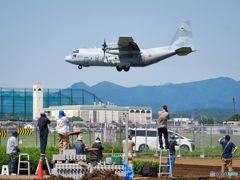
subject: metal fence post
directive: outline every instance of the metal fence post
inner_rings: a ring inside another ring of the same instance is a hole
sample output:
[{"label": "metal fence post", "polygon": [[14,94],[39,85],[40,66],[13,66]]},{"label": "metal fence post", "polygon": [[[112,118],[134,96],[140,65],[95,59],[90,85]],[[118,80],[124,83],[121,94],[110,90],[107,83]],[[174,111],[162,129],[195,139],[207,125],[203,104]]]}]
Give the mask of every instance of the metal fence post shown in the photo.
[{"label": "metal fence post", "polygon": [[204,127],[202,123],[201,126],[201,143],[202,155],[199,156],[203,158],[204,156]]},{"label": "metal fence post", "polygon": [[212,147],[212,127],[211,125],[210,132],[210,147]]},{"label": "metal fence post", "polygon": [[57,134],[55,130],[54,131],[54,146],[56,146],[56,134]]},{"label": "metal fence post", "polygon": [[126,119],[125,123],[126,121],[125,126],[125,137],[126,135],[125,142],[125,161],[128,165],[128,123],[129,119],[128,110],[125,116],[126,118]]},{"label": "metal fence post", "polygon": [[37,133],[38,130],[36,126],[36,147],[37,145],[37,137],[38,131]]}]

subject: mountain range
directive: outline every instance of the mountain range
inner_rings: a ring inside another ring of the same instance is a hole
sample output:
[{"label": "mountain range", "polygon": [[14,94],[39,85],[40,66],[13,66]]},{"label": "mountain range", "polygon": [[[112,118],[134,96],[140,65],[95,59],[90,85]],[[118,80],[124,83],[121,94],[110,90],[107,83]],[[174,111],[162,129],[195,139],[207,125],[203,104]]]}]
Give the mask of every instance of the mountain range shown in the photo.
[{"label": "mountain range", "polygon": [[93,93],[103,101],[102,103],[112,102],[116,105],[121,106],[144,106],[151,107],[154,114],[161,109],[162,105],[166,104],[171,112],[183,112],[187,111],[192,112],[196,110],[217,109],[224,110],[228,110],[228,112],[238,111],[238,108],[240,108],[240,101],[237,101],[236,97],[240,97],[240,81],[236,81],[230,78],[226,77],[220,77],[218,78],[205,80],[186,83],[174,84],[170,83],[162,85],[149,86],[145,86],[125,87],[109,82],[105,81],[99,83],[93,86],[89,86],[83,82],[78,82],[73,84],[69,89],[84,89],[92,93]]}]

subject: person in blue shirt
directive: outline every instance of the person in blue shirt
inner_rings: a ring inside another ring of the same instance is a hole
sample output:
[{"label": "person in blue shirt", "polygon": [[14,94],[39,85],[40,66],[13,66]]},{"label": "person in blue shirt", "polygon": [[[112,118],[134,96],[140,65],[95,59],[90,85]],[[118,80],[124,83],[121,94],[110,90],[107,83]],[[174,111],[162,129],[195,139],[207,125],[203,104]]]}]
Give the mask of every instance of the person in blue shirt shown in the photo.
[{"label": "person in blue shirt", "polygon": [[222,154],[222,162],[221,171],[223,174],[228,166],[228,171],[232,171],[232,155],[236,152],[237,148],[233,142],[230,142],[230,137],[231,136],[227,135],[223,137],[218,140],[219,142],[222,146],[223,151]]}]

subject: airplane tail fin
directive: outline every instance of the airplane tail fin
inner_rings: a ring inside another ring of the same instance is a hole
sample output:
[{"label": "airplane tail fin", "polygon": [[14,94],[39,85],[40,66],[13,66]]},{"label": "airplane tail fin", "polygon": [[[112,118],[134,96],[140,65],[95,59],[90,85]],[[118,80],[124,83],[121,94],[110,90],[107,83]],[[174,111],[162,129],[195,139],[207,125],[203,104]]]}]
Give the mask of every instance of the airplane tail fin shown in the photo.
[{"label": "airplane tail fin", "polygon": [[176,51],[178,55],[183,56],[188,54],[194,51],[195,51],[193,43],[192,32],[190,21],[186,20],[182,21],[182,22],[177,30],[177,31],[170,44],[171,48],[175,50]]}]

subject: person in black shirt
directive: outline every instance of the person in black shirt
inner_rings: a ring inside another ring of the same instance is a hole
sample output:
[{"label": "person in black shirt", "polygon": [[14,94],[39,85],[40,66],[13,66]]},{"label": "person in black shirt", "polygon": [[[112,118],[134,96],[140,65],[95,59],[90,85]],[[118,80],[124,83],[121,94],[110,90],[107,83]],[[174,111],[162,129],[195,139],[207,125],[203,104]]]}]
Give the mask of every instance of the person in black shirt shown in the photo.
[{"label": "person in black shirt", "polygon": [[101,141],[100,142],[100,138],[97,137],[95,141],[95,143],[93,143],[92,148],[97,148],[98,149],[96,153],[97,155],[97,162],[100,163],[101,162],[103,157],[102,150],[104,150],[104,146],[103,148]]},{"label": "person in black shirt", "polygon": [[[170,154],[170,159],[168,158],[166,169],[166,173],[170,173],[174,170],[173,169],[175,162],[175,153],[176,149],[175,151],[175,146],[178,146],[179,145],[177,141],[176,142],[175,137],[176,136],[172,135],[171,134],[170,139],[168,143],[169,150],[168,150]],[[169,176],[169,174],[166,175]]]},{"label": "person in black shirt", "polygon": [[49,130],[48,129],[48,124],[50,124],[50,120],[47,118],[45,113],[43,112],[41,112],[40,116],[42,116],[38,119],[39,135],[40,139],[40,143],[41,155],[45,155],[46,153],[46,149],[48,137]]}]

